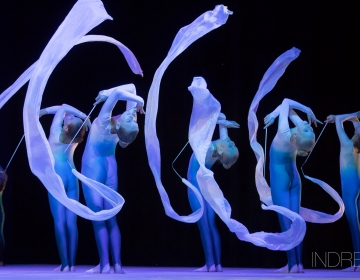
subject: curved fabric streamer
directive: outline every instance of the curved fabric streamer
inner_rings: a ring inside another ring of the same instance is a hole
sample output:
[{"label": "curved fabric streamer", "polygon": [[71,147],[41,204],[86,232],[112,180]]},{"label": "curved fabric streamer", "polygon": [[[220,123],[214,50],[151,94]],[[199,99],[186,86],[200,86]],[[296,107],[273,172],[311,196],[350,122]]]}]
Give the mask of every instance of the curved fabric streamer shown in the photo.
[{"label": "curved fabric streamer", "polygon": [[102,3],[100,0],[79,0],[74,6],[68,15],[58,29],[44,50],[32,71],[31,77],[25,100],[23,116],[25,135],[28,157],[31,170],[41,181],[50,193],[61,203],[76,214],[87,219],[100,221],[108,219],[119,212],[124,202],[123,198],[116,192],[111,190],[106,186],[82,176],[75,170],[72,172],[75,174],[90,187],[102,194],[115,208],[104,210],[95,213],[90,209],[77,201],[68,198],[65,192],[63,183],[61,179],[56,173],[54,169],[54,159],[47,139],[39,120],[39,111],[43,93],[48,79],[55,67],[77,42],[81,42],[81,38],[88,32],[103,21],[111,18],[106,12]]},{"label": "curved fabric streamer", "polygon": [[[160,170],[161,170],[160,159],[160,146],[156,131],[156,120],[158,108],[158,104],[160,84],[163,75],[169,64],[192,43],[209,32],[226,23],[227,18],[232,12],[222,5],[217,5],[213,11],[209,11],[203,14],[194,21],[191,24],[180,29],[175,38],[169,51],[167,56],[157,70],[154,76],[153,81],[148,94],[146,111],[145,126],[145,141],[149,164],[155,179],[156,184],[165,210],[166,215],[174,219],[182,222],[193,223],[199,220],[203,213],[203,201],[201,196],[196,188],[191,188],[198,199],[201,206],[200,211],[197,211],[187,216],[181,216],[176,213],[171,206],[169,198],[161,181]],[[187,181],[186,186],[192,185]],[[186,179],[182,179],[183,183],[186,183]]]},{"label": "curved fabric streamer", "polygon": [[138,74],[142,76],[143,76],[143,72],[135,56],[131,51],[130,49],[125,46],[125,45],[111,37],[106,36],[102,35],[87,35],[83,37],[82,37],[78,43],[77,44],[88,42],[105,42],[113,44],[118,47],[124,56],[129,66],[134,74]]},{"label": "curved fabric streamer", "polygon": [[37,63],[37,61],[31,65],[15,82],[0,95],[0,110],[6,102],[21,88],[24,84],[30,80],[32,74],[35,67]]},{"label": "curved fabric streamer", "polygon": [[[124,45],[120,42],[111,37],[106,36],[102,35],[85,35],[75,44],[79,44],[89,42],[105,42],[113,44],[118,47],[123,54],[129,66],[134,74],[138,74],[143,76],[142,70],[136,58],[132,52]],[[15,83],[5,90],[0,96],[0,110],[6,102],[27,82],[29,81],[33,72],[38,61],[37,61],[31,65],[15,82]]]},{"label": "curved fabric streamer", "polygon": [[336,214],[332,215],[317,211],[302,207],[300,207],[300,214],[305,220],[306,221],[314,223],[331,223],[339,219],[343,216],[345,209],[344,203],[339,195],[331,186],[324,182],[318,179],[314,178],[311,177],[304,174],[304,177],[309,180],[316,184],[317,184],[326,192],[337,202],[339,206],[339,210]]},{"label": "curved fabric streamer", "polygon": [[[231,206],[225,198],[222,192],[214,178],[213,172],[205,167],[205,162],[206,154],[211,144],[213,134],[220,111],[220,104],[211,94],[207,89],[191,85],[189,88],[194,98],[193,108],[190,122],[189,133],[189,141],[200,165],[197,175],[197,179],[201,192],[205,199],[228,227],[231,231],[235,233],[240,240],[250,242],[257,246],[265,247],[272,250],[288,250],[294,247],[300,243],[304,236],[304,232],[300,231],[301,225],[301,221],[305,223],[298,214],[291,212],[286,216],[293,221],[293,225],[288,231],[281,233],[274,233],[258,232],[250,234],[246,227],[239,222],[231,218]],[[263,205],[263,209],[276,211],[282,214],[286,213],[288,209],[278,206],[267,206]]]},{"label": "curved fabric streamer", "polygon": [[[255,171],[255,182],[261,201],[267,205],[273,205],[271,194],[271,191],[263,175],[264,161],[264,154],[262,146],[258,143],[256,138],[258,129],[258,121],[256,115],[256,113],[259,103],[264,96],[273,89],[277,81],[282,75],[287,67],[293,60],[297,58],[300,53],[300,49],[292,48],[278,57],[265,73],[263,79],[261,80],[259,88],[253,100],[249,110],[248,121],[249,134],[250,144],[258,160]],[[317,211],[301,207],[300,208],[300,215],[306,221],[316,223],[330,223],[339,219],[344,214],[344,205],[342,199],[334,189],[326,183],[320,180],[304,175],[305,178],[317,184],[327,192],[339,205],[339,210],[336,214],[332,215]],[[304,229],[303,228],[305,234],[305,227]]]}]

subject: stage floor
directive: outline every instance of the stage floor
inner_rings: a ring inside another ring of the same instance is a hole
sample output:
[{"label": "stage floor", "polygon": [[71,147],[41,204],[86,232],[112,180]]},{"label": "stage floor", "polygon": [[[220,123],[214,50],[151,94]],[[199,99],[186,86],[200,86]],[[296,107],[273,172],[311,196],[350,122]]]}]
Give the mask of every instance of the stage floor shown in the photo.
[{"label": "stage floor", "polygon": [[290,278],[321,279],[329,278],[334,279],[359,279],[360,273],[356,273],[342,272],[341,270],[317,269],[306,269],[305,273],[301,274],[276,274],[273,269],[243,268],[224,268],[224,272],[220,273],[197,272],[193,272],[194,268],[174,267],[124,267],[125,274],[113,274],[113,271],[109,274],[85,274],[86,270],[92,268],[89,266],[76,266],[77,272],[73,273],[68,273],[52,272],[56,265],[7,265],[0,268],[0,280],[15,279],[27,280],[50,279],[138,279],[154,279],[158,280],[177,279],[197,280],[202,279],[229,279],[233,280],[246,279],[258,279],[265,280],[269,279]]}]

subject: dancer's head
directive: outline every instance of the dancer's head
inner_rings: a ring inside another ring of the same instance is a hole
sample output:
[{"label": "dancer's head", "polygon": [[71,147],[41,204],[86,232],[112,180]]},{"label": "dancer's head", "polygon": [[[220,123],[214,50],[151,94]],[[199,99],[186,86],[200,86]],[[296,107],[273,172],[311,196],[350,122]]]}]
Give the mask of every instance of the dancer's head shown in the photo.
[{"label": "dancer's head", "polygon": [[215,148],[213,152],[213,157],[217,157],[223,166],[224,168],[229,169],[237,160],[239,156],[239,152],[234,142],[228,137],[227,138],[214,141]]},{"label": "dancer's head", "polygon": [[[73,141],[74,143],[78,143],[82,142],[85,134],[85,130],[86,130],[85,126],[86,125],[82,126],[83,122],[81,119],[71,114],[66,114],[64,119],[63,128],[63,132],[70,141],[75,137]],[[79,131],[80,127],[81,127],[81,131]],[[76,134],[78,131],[80,132],[76,135]]]},{"label": "dancer's head", "polygon": [[303,121],[295,127],[296,128],[292,130],[290,141],[296,148],[298,152],[297,154],[300,156],[307,156],[308,154],[314,146],[315,144],[315,135],[313,131],[313,129],[309,124],[308,122],[304,121]]},{"label": "dancer's head", "polygon": [[6,183],[8,178],[7,175],[2,167],[0,165],[0,192],[2,192],[5,188]]},{"label": "dancer's head", "polygon": [[119,138],[119,144],[122,148],[126,148],[129,144],[133,142],[137,136],[139,129],[137,122],[136,113],[136,108],[134,108],[124,112],[116,121],[116,127],[115,129],[117,134]]}]

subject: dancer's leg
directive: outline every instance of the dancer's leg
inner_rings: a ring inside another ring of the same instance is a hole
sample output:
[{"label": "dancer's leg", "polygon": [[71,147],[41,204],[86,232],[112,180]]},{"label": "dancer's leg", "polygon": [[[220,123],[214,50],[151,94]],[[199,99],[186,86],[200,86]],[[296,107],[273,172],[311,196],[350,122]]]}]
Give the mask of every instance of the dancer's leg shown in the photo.
[{"label": "dancer's leg", "polygon": [[5,244],[3,231],[5,218],[5,214],[3,206],[2,199],[3,192],[0,192],[0,266],[3,265],[4,257]]},{"label": "dancer's leg", "polygon": [[[117,221],[116,216],[106,220],[106,224],[109,235],[110,245],[110,252],[111,250],[114,265],[118,264],[122,267],[121,258],[121,235],[119,227]],[[105,185],[114,190],[117,191],[118,186],[117,165],[115,157],[108,157],[107,159],[108,163],[107,168],[107,179]],[[104,200],[104,209],[111,209],[113,206],[108,202]]]},{"label": "dancer's leg", "polygon": [[[270,163],[270,180],[271,192],[274,205],[282,206],[290,209],[291,205],[290,192],[291,183],[292,179],[291,177],[292,173],[291,168],[291,164],[280,164]],[[297,265],[295,249],[291,249],[286,251],[288,260],[288,271],[290,271],[293,266]],[[278,217],[282,232],[289,229],[291,225],[291,220],[284,216],[278,213]]]},{"label": "dancer's leg", "polygon": [[220,265],[221,267],[221,239],[217,228],[215,219],[216,215],[216,213],[215,212],[207,202],[205,202],[207,205],[207,213],[208,221],[210,229],[211,237],[213,246],[214,256],[214,261],[216,266]]},{"label": "dancer's leg", "polygon": [[[290,191],[290,210],[296,213],[300,213],[301,197],[301,179],[295,164],[292,167],[292,181]],[[296,262],[299,267],[301,266],[301,271],[298,272],[303,272],[302,259],[302,247],[303,243],[302,242],[297,246],[295,248]]]},{"label": "dancer's leg", "polygon": [[[204,203],[204,213],[197,223],[200,233],[201,240],[205,256],[207,269],[209,270],[209,268],[215,264],[214,253],[211,234],[210,227],[208,220],[208,208],[212,208],[206,203]],[[189,188],[188,192],[188,196],[191,208],[194,212],[200,208],[200,204],[197,199],[194,193]]]},{"label": "dancer's leg", "polygon": [[[360,252],[360,232],[358,206],[359,190],[359,186],[357,178],[348,176],[342,176],[342,197],[345,207],[345,214],[348,221],[349,226],[352,238],[354,252]],[[360,257],[360,253],[357,253],[355,260],[355,265],[356,267],[360,266],[360,262],[359,257]]]},{"label": "dancer's leg", "polygon": [[[108,232],[105,221],[92,221],[94,229],[95,238],[100,259],[100,271],[102,271],[105,265],[109,264],[109,239]],[[91,167],[86,163],[82,163],[82,174],[86,176],[91,179],[104,183],[106,182],[107,174],[107,163],[105,159],[100,158],[91,162]],[[101,196],[84,184],[83,185],[83,190],[85,199],[88,207],[92,210],[96,212],[100,211],[104,209],[104,200]]]},{"label": "dancer's leg", "polygon": [[60,256],[61,262],[61,270],[63,270],[67,265],[68,267],[68,246],[67,242],[66,221],[66,208],[60,203],[49,193],[48,194],[51,212],[54,220],[54,224],[55,234],[58,250]]},{"label": "dancer's leg", "polygon": [[[66,215],[67,229],[69,245],[68,252],[69,252],[68,261],[70,268],[74,266],[75,266],[75,261],[78,244],[78,238],[77,219],[77,215],[68,209],[66,209]],[[79,190],[78,181],[76,177],[71,173],[69,179],[69,185],[66,192],[68,197],[77,201],[79,200]]]}]

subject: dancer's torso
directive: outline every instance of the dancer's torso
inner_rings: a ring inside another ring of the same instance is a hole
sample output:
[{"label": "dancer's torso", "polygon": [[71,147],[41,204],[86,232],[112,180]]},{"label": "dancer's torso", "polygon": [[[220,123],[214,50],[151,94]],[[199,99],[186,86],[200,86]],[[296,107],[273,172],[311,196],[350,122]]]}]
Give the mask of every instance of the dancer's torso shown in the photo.
[{"label": "dancer's torso", "polygon": [[[62,128],[60,126],[59,128],[52,131],[51,132],[48,140],[55,160],[55,164],[58,163],[66,163],[68,162],[74,169],[73,157],[74,151],[78,144],[76,143],[71,144],[70,146],[67,144],[61,143],[59,139],[61,132]],[[67,150],[68,145],[69,147]]]},{"label": "dancer's torso", "polygon": [[278,131],[272,142],[270,149],[270,163],[273,164],[291,164],[295,162],[296,160],[297,151],[295,147],[290,143],[290,129],[288,129],[284,131]]},{"label": "dancer's torso", "polygon": [[349,140],[346,144],[341,146],[340,155],[340,167],[341,179],[347,179],[344,177],[354,177],[358,178],[360,174],[359,165],[359,159],[360,161],[359,155],[354,151],[354,147],[352,142],[349,138]]},{"label": "dancer's torso", "polygon": [[110,120],[108,124],[102,124],[97,117],[93,122],[88,136],[82,160],[85,161],[93,159],[91,158],[113,156],[115,153],[116,146],[119,140],[117,134],[110,134]]}]

